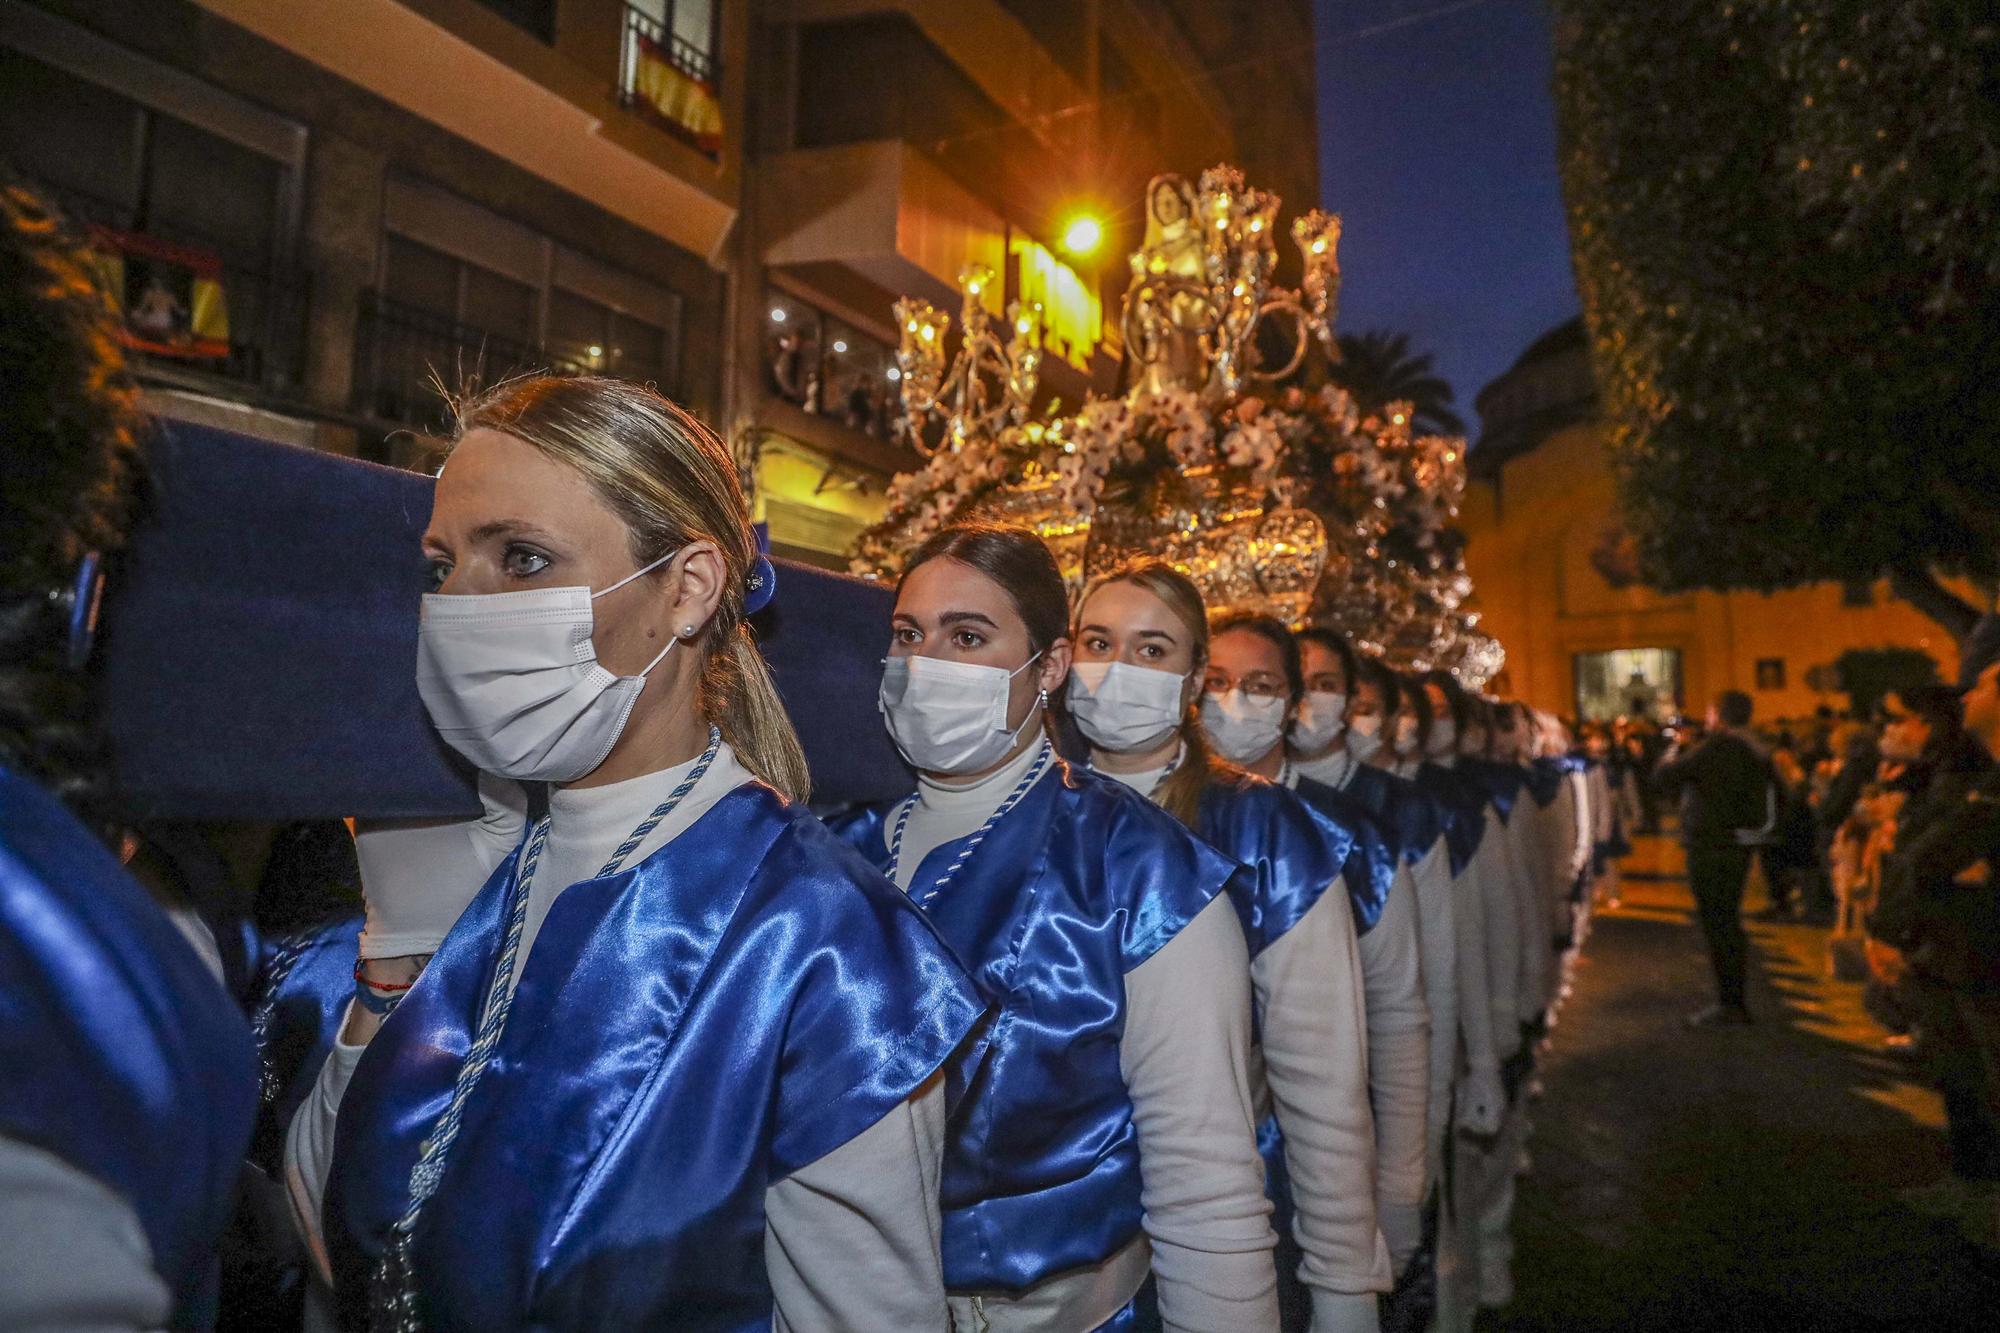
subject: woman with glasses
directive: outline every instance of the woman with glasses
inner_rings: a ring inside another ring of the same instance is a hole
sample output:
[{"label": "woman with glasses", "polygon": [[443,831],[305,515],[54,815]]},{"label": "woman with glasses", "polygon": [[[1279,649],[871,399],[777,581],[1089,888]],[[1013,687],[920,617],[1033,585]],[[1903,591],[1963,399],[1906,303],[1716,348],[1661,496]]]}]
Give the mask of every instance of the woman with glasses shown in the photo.
[{"label": "woman with glasses", "polygon": [[1391,871],[1389,852],[1371,832],[1316,814],[1287,791],[1214,756],[1195,704],[1213,708],[1217,684],[1239,692],[1229,705],[1254,717],[1261,699],[1285,699],[1284,681],[1253,668],[1240,680],[1220,681],[1211,657],[1206,609],[1196,585],[1165,561],[1144,558],[1095,580],[1078,605],[1067,709],[1091,747],[1091,765],[1151,799],[1251,873],[1238,881],[1238,906],[1249,936],[1262,1068],[1276,1112],[1264,1136],[1273,1194],[1289,1207],[1298,1254],[1283,1246],[1285,1290],[1309,1299],[1314,1330],[1376,1328],[1377,1293],[1388,1288],[1392,1274],[1375,1219],[1376,1145],[1368,1088],[1368,1023],[1348,878],[1361,882],[1361,900]]},{"label": "woman with glasses", "polygon": [[1025,529],[969,524],[943,529],[911,556],[899,583],[880,701],[889,732],[920,780],[916,795],[849,816],[836,826],[920,906],[969,967],[998,1012],[946,1146],[942,1202],[944,1274],[956,1328],[1082,1333],[1138,1327],[1137,1298],[1151,1271],[1167,1329],[1252,1333],[1277,1327],[1271,1228],[1252,1116],[1250,958],[1228,890],[1236,867],[1122,785],[1057,758],[1045,728],[1045,704],[1071,670],[1066,588],[1048,547]]},{"label": "woman with glasses", "polygon": [[[1250,772],[1295,790],[1315,811],[1350,824],[1371,816],[1387,847],[1388,874],[1375,877],[1372,892],[1354,898],[1354,910],[1366,997],[1369,1090],[1375,1125],[1377,1213],[1394,1264],[1404,1264],[1420,1245],[1429,1098],[1431,1019],[1423,989],[1416,886],[1400,849],[1410,838],[1393,820],[1304,782],[1285,751],[1286,725],[1305,695],[1305,676],[1297,643],[1287,626],[1266,615],[1234,614],[1214,622],[1201,721],[1218,751]],[[1258,719],[1254,728],[1238,719],[1247,713]]]},{"label": "woman with glasses", "polygon": [[[806,811],[804,757],[743,620],[770,592],[727,450],[709,431],[647,389],[609,379],[514,380],[465,405],[423,542],[434,576],[418,628],[417,687],[444,739],[486,775],[487,820],[370,828],[358,838],[368,905],[344,1027],[289,1135],[286,1171],[299,1226],[331,1272],[345,1321],[391,1328],[915,1329],[946,1325],[935,1210],[945,1064],[984,1008],[962,971],[919,913]],[[492,779],[547,784],[547,813],[523,826]]]}]

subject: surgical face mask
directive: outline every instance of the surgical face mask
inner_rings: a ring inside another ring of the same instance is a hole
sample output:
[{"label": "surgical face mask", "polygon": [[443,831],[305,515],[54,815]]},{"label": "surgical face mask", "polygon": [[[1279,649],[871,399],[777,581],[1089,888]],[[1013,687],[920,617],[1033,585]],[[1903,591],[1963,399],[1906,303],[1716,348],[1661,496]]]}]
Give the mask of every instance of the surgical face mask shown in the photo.
[{"label": "surgical face mask", "polygon": [[1277,744],[1284,725],[1287,702],[1283,696],[1253,697],[1236,688],[1222,694],[1205,693],[1201,704],[1201,720],[1209,739],[1226,759],[1239,764],[1251,762],[1263,756]]},{"label": "surgical face mask", "polygon": [[1397,716],[1393,744],[1396,755],[1407,757],[1415,755],[1419,747],[1419,719],[1412,715]]},{"label": "surgical face mask", "polygon": [[1427,756],[1434,759],[1447,757],[1455,753],[1456,745],[1456,728],[1455,721],[1449,718],[1438,718],[1433,721],[1426,743],[1425,750]]},{"label": "surgical face mask", "polygon": [[1343,692],[1315,691],[1307,694],[1302,702],[1293,727],[1292,740],[1300,751],[1309,755],[1319,752],[1332,744],[1344,732],[1347,697]]},{"label": "surgical face mask", "polygon": [[1373,758],[1383,747],[1383,718],[1380,713],[1350,718],[1347,724],[1347,751],[1356,761],[1365,762]]},{"label": "surgical face mask", "polygon": [[1184,711],[1182,696],[1186,676],[1124,662],[1075,664],[1072,668],[1067,702],[1070,713],[1089,742],[1102,749],[1115,752],[1141,750],[1163,741],[1179,727]]},{"label": "surgical face mask", "polygon": [[1007,720],[1013,678],[1032,665],[1042,655],[1038,652],[1015,670],[924,656],[886,658],[878,703],[892,739],[906,760],[919,771],[950,775],[974,773],[998,764],[1012,749],[1021,731],[1037,716],[1038,708],[1031,708],[1019,727],[1010,729]]},{"label": "surgical face mask", "polygon": [[669,561],[672,552],[602,590],[571,586],[492,594],[425,596],[419,628],[417,686],[424,705],[445,742],[483,772],[523,781],[569,782],[584,776],[601,764],[618,740],[650,672],[678,642],[673,637],[638,675],[617,677],[597,661],[593,638],[593,602]]}]

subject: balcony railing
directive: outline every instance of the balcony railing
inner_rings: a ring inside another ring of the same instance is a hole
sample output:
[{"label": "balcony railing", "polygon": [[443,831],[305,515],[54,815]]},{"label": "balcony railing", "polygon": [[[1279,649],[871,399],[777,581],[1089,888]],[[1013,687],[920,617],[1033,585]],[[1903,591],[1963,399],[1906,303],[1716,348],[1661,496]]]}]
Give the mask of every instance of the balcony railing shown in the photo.
[{"label": "balcony railing", "polygon": [[712,157],[720,155],[723,132],[719,63],[712,51],[705,51],[671,31],[672,4],[668,6],[666,24],[631,6],[625,8],[621,54],[620,96],[624,105]]},{"label": "balcony railing", "polygon": [[355,410],[376,419],[429,430],[442,428],[448,411],[444,396],[477,385],[491,385],[516,374],[542,372],[565,375],[585,373],[586,367],[551,355],[542,347],[501,336],[370,292],[365,294],[358,326],[355,389]]}]

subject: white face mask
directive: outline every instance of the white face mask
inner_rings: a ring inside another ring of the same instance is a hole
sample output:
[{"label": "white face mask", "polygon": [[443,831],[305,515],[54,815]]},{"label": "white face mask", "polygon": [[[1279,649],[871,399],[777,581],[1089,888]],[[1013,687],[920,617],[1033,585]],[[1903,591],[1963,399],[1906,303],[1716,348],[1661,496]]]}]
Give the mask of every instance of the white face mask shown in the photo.
[{"label": "white face mask", "polygon": [[1383,718],[1379,713],[1350,719],[1347,724],[1347,751],[1357,762],[1367,762],[1381,750]]},{"label": "white face mask", "polygon": [[1455,754],[1456,744],[1456,729],[1455,720],[1448,718],[1438,718],[1433,721],[1426,743],[1425,750],[1428,757],[1435,759],[1443,758]]},{"label": "white face mask", "polygon": [[1163,741],[1178,728],[1184,713],[1182,697],[1186,676],[1124,662],[1075,664],[1071,669],[1067,706],[1084,736],[1095,746],[1111,752],[1142,750]]},{"label": "white face mask", "polygon": [[1201,706],[1201,721],[1210,741],[1226,759],[1239,764],[1256,761],[1277,745],[1284,724],[1287,702],[1283,696],[1259,698],[1249,696],[1239,689],[1233,689],[1224,694],[1204,693]]},{"label": "white face mask", "polygon": [[894,743],[907,761],[919,771],[951,775],[976,772],[998,763],[1012,748],[1022,729],[1036,718],[1039,706],[1031,708],[1019,727],[1010,729],[1007,722],[1012,680],[1042,656],[1038,652],[1016,670],[924,656],[887,658],[877,703]]},{"label": "white face mask", "polygon": [[1413,756],[1419,748],[1419,721],[1415,716],[1403,715],[1396,719],[1393,747],[1396,754],[1403,757]]},{"label": "white face mask", "polygon": [[593,602],[671,560],[672,552],[596,593],[582,585],[493,594],[425,595],[419,629],[417,686],[424,705],[445,742],[484,772],[523,781],[569,782],[586,775],[602,763],[618,739],[650,673],[678,641],[673,637],[638,675],[617,677],[598,662],[593,641]]},{"label": "white face mask", "polygon": [[1880,753],[1885,760],[1904,763],[1912,762],[1920,757],[1922,746],[1913,743],[1908,731],[1901,727],[1891,727],[1884,732],[1880,746]]},{"label": "white face mask", "polygon": [[1306,754],[1315,754],[1332,744],[1345,730],[1346,694],[1337,692],[1315,691],[1306,695],[1298,711],[1292,733],[1292,740],[1297,749]]}]

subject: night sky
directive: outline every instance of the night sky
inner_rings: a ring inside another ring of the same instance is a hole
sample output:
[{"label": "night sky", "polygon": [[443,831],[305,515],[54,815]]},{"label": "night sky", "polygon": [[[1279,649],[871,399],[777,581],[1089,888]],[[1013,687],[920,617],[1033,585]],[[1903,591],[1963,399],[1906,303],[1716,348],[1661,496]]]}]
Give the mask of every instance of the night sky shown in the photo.
[{"label": "night sky", "polygon": [[1432,350],[1476,439],[1475,396],[1536,337],[1578,311],[1556,168],[1549,19],[1540,0],[1316,0],[1322,202],[1343,215],[1341,331],[1384,329],[1411,332],[1414,350]]}]

